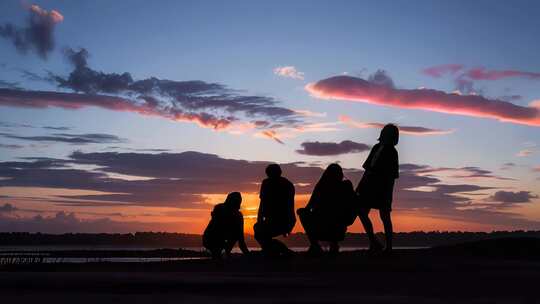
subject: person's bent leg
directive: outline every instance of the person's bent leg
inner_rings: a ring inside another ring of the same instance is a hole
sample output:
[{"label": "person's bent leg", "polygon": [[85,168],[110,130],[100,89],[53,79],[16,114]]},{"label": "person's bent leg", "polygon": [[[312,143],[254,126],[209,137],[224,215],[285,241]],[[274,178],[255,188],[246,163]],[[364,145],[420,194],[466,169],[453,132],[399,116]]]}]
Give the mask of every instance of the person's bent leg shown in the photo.
[{"label": "person's bent leg", "polygon": [[313,219],[312,220],[313,215],[305,208],[302,208],[297,211],[298,216],[310,243],[310,246],[308,250],[308,255],[318,255],[322,253],[322,249],[315,235]]},{"label": "person's bent leg", "polygon": [[275,239],[271,239],[271,244],[272,250],[276,253],[281,256],[285,256],[285,257],[294,255],[295,252],[287,247],[284,243],[279,240]]},{"label": "person's bent leg", "polygon": [[338,241],[331,241],[330,244],[329,252],[331,256],[335,256],[338,255],[339,251],[339,245]]},{"label": "person's bent leg", "polygon": [[222,256],[223,246],[224,245],[222,241],[214,237],[212,237],[205,235],[203,239],[203,246],[211,253],[212,259],[221,259]]},{"label": "person's bent leg", "polygon": [[361,222],[368,237],[370,244],[370,250],[377,250],[382,249],[382,247],[376,238],[375,233],[374,235],[373,225],[369,217],[369,213],[370,209],[361,209],[359,212],[359,217]]},{"label": "person's bent leg", "polygon": [[260,223],[256,223],[254,226],[254,236],[260,246],[262,251],[266,252],[270,251],[271,247],[271,238],[267,230],[268,230],[266,226],[264,224]]},{"label": "person's bent leg", "polygon": [[389,210],[380,210],[380,217],[383,223],[384,227],[386,242],[386,246],[385,251],[390,252],[392,249],[393,232],[393,228],[391,218],[391,211]]},{"label": "person's bent leg", "polygon": [[222,248],[215,247],[208,250],[211,252],[212,259],[216,260],[220,260],[222,258],[222,254],[223,248]]}]

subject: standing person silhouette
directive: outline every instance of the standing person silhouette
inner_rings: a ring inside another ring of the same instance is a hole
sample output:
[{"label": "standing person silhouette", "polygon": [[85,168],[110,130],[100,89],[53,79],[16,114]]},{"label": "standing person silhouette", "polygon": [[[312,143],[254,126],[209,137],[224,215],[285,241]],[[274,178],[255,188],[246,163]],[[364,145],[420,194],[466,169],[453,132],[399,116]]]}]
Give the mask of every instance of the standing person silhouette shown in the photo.
[{"label": "standing person silhouette", "polygon": [[320,255],[323,251],[318,241],[328,241],[330,244],[330,254],[337,254],[339,250],[338,242],[344,239],[348,224],[349,225],[353,223],[349,219],[350,207],[355,197],[353,187],[351,182],[343,179],[344,177],[342,169],[338,164],[330,164],[323,173],[315,187],[308,203],[305,208],[301,208],[297,210],[298,215],[310,242],[310,246],[308,250],[308,254],[314,256]]},{"label": "standing person silhouette", "polygon": [[399,178],[399,168],[398,153],[394,146],[398,144],[399,138],[399,130],[394,124],[386,124],[380,133],[379,142],[371,150],[369,155],[363,165],[365,172],[357,187],[356,191],[359,197],[360,204],[359,211],[359,217],[369,238],[370,244],[370,251],[379,251],[383,248],[374,235],[372,222],[369,217],[369,213],[371,209],[378,209],[380,217],[383,223],[384,227],[386,242],[385,252],[389,253],[392,249],[393,228],[391,218],[393,191],[395,179]]},{"label": "standing person silhouette", "polygon": [[295,189],[293,184],[287,179],[281,176],[282,170],[278,164],[269,164],[265,170],[267,178],[263,180],[260,190],[260,203],[258,213],[257,221],[254,225],[254,229],[255,239],[259,242],[264,254],[271,256],[288,256],[293,253],[285,244],[273,238],[280,235],[287,236],[292,230],[296,222],[296,218],[294,212],[294,203]]},{"label": "standing person silhouette", "polygon": [[240,208],[242,198],[240,192],[231,192],[228,195],[224,203],[218,204],[216,205],[211,213],[211,219],[203,234],[203,244],[211,253],[213,259],[221,259],[223,250],[228,256],[237,241],[241,250],[245,254],[249,253],[249,252],[244,239],[244,220]]}]

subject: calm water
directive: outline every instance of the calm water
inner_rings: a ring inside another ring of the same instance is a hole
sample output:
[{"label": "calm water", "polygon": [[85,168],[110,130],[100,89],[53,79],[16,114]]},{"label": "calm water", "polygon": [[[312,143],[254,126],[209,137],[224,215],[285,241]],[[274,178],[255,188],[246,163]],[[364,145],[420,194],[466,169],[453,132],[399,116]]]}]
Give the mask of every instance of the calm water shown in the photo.
[{"label": "calm water", "polygon": [[[95,258],[66,257],[62,258],[47,257],[46,252],[77,250],[91,251],[96,250],[132,251],[149,251],[159,249],[155,247],[125,247],[103,246],[18,246],[0,246],[0,265],[3,259],[20,254],[24,254],[27,256],[45,256],[42,261],[44,263],[79,263],[102,262],[139,262],[154,262],[177,261],[210,259],[207,257],[117,257]],[[340,251],[350,251],[367,249],[367,247],[342,247]],[[200,252],[205,250],[201,247],[188,247],[184,249]],[[299,252],[308,250],[308,247],[291,247],[292,250]],[[396,249],[420,249],[428,247],[396,247]],[[235,247],[232,253],[240,253],[239,247]],[[250,247],[249,250],[261,250],[257,247]]]},{"label": "calm water", "polygon": [[[148,251],[165,248],[166,247],[128,247],[106,246],[0,246],[0,253],[8,251],[29,252],[58,251],[81,250],[100,250],[131,251]],[[356,246],[354,247],[341,247],[340,251],[347,251],[364,250],[369,247],[363,246]],[[394,249],[418,249],[429,248],[425,246],[398,246]],[[203,247],[182,247],[182,249],[200,252],[205,251]],[[295,251],[306,251],[309,247],[291,247],[289,248]],[[250,250],[260,250],[260,247],[249,247]],[[237,246],[233,250],[233,252],[241,252]],[[179,249],[177,248],[166,248],[168,249]]]}]

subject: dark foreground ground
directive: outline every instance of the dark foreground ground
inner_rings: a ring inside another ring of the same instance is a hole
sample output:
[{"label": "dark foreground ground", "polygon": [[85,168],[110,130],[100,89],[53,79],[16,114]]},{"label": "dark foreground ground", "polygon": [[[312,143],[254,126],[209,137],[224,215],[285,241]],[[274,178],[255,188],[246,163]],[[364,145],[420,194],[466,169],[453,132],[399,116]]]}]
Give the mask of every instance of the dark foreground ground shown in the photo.
[{"label": "dark foreground ground", "polygon": [[344,302],[367,303],[540,303],[540,240],[499,240],[432,249],[398,251],[392,256],[369,256],[365,251],[347,252],[335,258],[307,258],[302,255],[286,260],[269,260],[256,255],[247,257],[235,256],[221,263],[208,260],[198,260],[154,263],[100,263],[3,266],[0,270],[0,303],[204,303],[333,303]]}]

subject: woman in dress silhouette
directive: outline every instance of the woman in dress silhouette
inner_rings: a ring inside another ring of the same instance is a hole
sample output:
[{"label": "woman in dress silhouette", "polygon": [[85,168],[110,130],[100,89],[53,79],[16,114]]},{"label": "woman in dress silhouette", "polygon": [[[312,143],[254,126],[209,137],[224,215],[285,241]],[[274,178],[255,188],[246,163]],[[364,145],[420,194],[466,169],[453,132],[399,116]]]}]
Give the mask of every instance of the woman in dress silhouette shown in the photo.
[{"label": "woman in dress silhouette", "polygon": [[399,130],[394,124],[387,124],[381,131],[378,143],[372,148],[370,153],[363,165],[365,172],[356,190],[359,197],[360,204],[359,211],[359,217],[369,238],[371,251],[379,251],[383,248],[374,235],[372,222],[369,217],[369,213],[371,209],[378,209],[380,217],[383,223],[384,227],[386,242],[385,252],[389,253],[392,249],[392,244],[393,230],[391,216],[394,182],[399,176],[399,170],[398,153],[395,147],[398,143],[399,139]]}]

